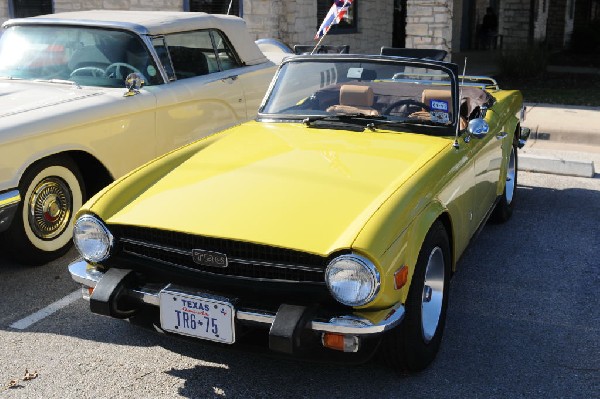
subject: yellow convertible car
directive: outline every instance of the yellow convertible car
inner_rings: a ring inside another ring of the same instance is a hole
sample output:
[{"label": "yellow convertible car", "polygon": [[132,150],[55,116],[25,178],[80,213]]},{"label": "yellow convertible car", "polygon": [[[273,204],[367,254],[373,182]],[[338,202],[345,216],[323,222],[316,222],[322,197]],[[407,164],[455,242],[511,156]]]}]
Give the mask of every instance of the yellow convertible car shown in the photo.
[{"label": "yellow convertible car", "polygon": [[503,222],[511,216],[517,180],[517,151],[529,132],[519,125],[523,99],[519,91],[500,90],[490,78],[460,78],[455,63],[385,56],[337,55],[292,56],[282,63],[261,106],[257,119],[192,143],[143,166],[98,193],[78,212],[73,239],[82,257],[68,266],[73,279],[83,285],[83,296],[89,300],[91,311],[155,328],[163,332],[226,344],[250,344],[264,342],[271,350],[300,357],[321,357],[348,362],[363,361],[378,353],[390,366],[413,371],[423,369],[434,359],[441,342],[448,303],[448,284],[462,252],[489,217]]}]

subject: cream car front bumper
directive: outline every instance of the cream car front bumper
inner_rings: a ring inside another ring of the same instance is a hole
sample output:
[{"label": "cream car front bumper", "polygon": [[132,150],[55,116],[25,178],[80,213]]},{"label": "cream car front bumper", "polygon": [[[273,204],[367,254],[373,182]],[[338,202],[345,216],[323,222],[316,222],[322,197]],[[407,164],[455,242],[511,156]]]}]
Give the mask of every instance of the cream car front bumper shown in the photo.
[{"label": "cream car front bumper", "polygon": [[18,190],[11,190],[4,192],[0,193],[0,232],[5,231],[9,227],[16,212],[21,199],[20,195]]}]

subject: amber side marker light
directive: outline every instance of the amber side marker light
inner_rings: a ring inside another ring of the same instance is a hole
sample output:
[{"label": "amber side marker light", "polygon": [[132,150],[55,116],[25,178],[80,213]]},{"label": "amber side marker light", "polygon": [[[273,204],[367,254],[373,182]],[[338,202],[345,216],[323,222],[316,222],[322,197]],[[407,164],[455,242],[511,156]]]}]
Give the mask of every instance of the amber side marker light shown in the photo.
[{"label": "amber side marker light", "polygon": [[357,352],[359,348],[359,339],[357,336],[347,335],[332,333],[327,332],[322,335],[322,342],[323,346],[332,349],[345,352]]},{"label": "amber side marker light", "polygon": [[90,287],[83,285],[81,288],[83,298],[89,300],[94,290],[94,287]]},{"label": "amber side marker light", "polygon": [[401,289],[404,285],[406,285],[408,278],[408,266],[404,265],[399,270],[395,272],[394,276],[395,288],[397,290]]}]

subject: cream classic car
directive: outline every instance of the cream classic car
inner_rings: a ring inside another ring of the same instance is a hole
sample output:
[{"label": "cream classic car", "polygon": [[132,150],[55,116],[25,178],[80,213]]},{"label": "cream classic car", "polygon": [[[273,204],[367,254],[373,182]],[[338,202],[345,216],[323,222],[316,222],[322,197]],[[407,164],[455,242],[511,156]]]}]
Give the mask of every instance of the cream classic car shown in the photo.
[{"label": "cream classic car", "polygon": [[[201,137],[254,117],[276,68],[250,38],[243,20],[237,17],[199,13],[116,11],[111,10],[62,13],[32,18],[10,20],[4,23],[0,41],[0,239],[5,251],[24,263],[43,263],[64,253],[70,244],[73,215],[85,200],[111,181],[149,160]],[[130,83],[138,83],[126,91],[125,80],[129,76]]]}]

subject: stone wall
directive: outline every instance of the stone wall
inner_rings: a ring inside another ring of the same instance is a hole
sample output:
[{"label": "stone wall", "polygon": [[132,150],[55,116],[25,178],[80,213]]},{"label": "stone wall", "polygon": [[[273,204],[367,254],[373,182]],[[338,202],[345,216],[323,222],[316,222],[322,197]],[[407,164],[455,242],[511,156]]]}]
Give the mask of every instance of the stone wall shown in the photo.
[{"label": "stone wall", "polygon": [[[313,38],[321,22],[317,20],[317,0],[298,0],[289,2],[269,0],[243,0],[243,16],[246,21],[251,35],[254,39],[269,37],[274,37],[291,45],[298,44],[316,44]],[[358,11],[357,22],[358,29],[356,33],[342,34],[331,34],[326,37],[322,44],[335,45],[346,44],[350,45],[351,52],[362,53],[379,53],[380,46],[391,46],[393,26],[393,0],[355,0]],[[183,7],[183,0],[83,0],[79,1],[65,0],[54,0],[55,12],[98,9],[145,10],[158,10],[181,11]],[[8,0],[0,0],[0,23],[8,18]]]},{"label": "stone wall", "polygon": [[537,0],[537,8],[534,12],[534,21],[535,25],[534,32],[534,39],[537,43],[545,42],[546,38],[547,27],[548,15],[548,6],[549,0]]},{"label": "stone wall", "polygon": [[550,49],[562,48],[565,36],[565,19],[567,12],[567,0],[549,0],[549,9],[547,33],[547,44]]},{"label": "stone wall", "polygon": [[55,13],[62,12],[82,10],[103,9],[132,10],[156,10],[181,11],[183,6],[183,0],[83,0],[79,1],[65,0],[54,0]]},{"label": "stone wall", "polygon": [[444,50],[450,53],[452,49],[453,2],[446,0],[407,0],[406,48],[431,48]]},{"label": "stone wall", "polygon": [[[275,2],[271,0],[244,0],[244,18],[248,23],[251,35],[255,38],[274,37],[292,46],[296,44],[316,44],[314,37],[318,28],[322,21],[317,21],[317,0],[298,0],[290,2]],[[326,45],[350,45],[351,52],[358,53],[379,53],[380,46],[391,46],[392,40],[393,18],[393,0],[370,1],[364,0],[356,0],[358,32],[341,34],[329,34],[322,43]]]},{"label": "stone wall", "polygon": [[524,48],[528,45],[529,37],[530,19],[530,0],[503,0],[500,4],[499,33],[503,35],[503,49],[508,50],[512,50]]}]

